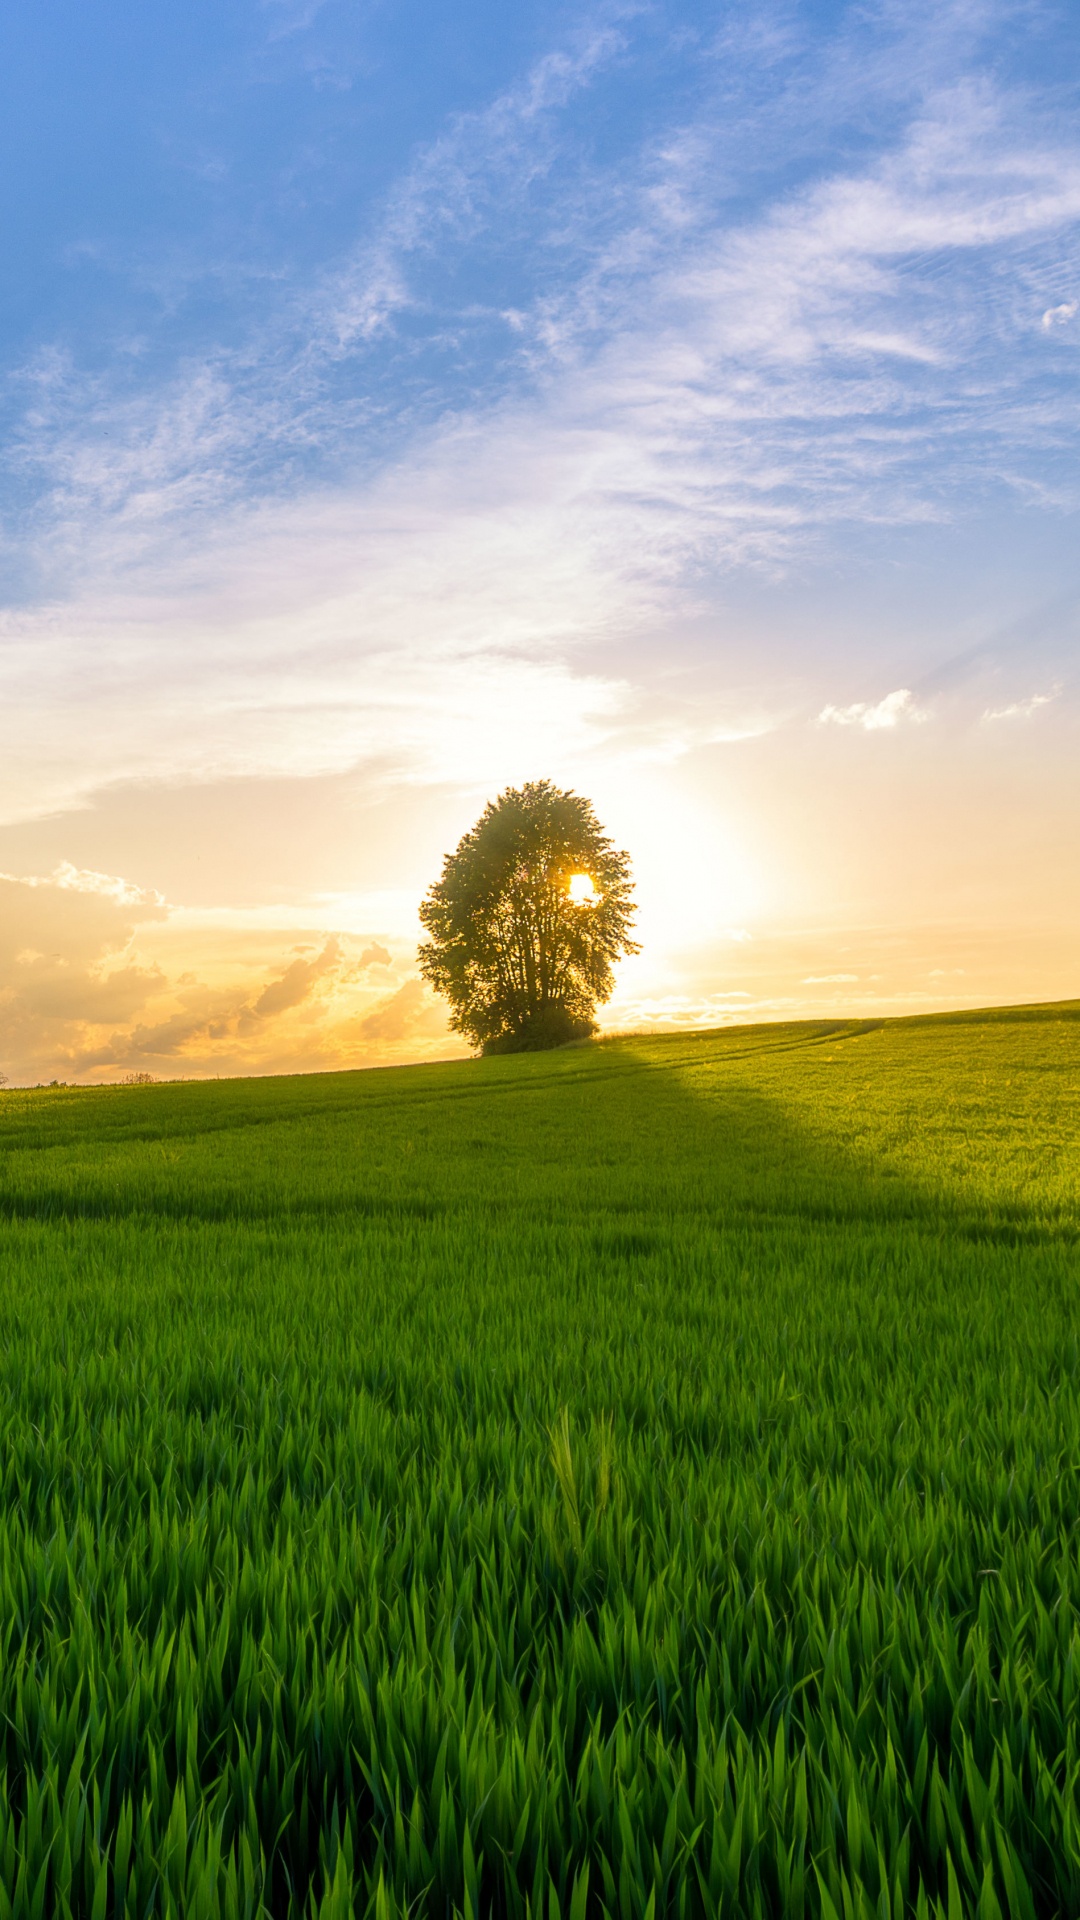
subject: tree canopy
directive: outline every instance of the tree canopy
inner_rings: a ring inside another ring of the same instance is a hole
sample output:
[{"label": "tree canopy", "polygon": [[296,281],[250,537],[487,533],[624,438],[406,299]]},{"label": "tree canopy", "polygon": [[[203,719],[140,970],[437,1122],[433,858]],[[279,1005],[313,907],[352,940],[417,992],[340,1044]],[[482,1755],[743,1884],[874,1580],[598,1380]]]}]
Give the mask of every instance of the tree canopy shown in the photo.
[{"label": "tree canopy", "polygon": [[629,936],[633,913],[629,854],[615,850],[586,798],[540,780],[501,793],[444,862],[442,875],[425,896],[419,916],[430,937],[419,949],[420,972],[452,1005],[451,1027],[488,1053],[541,1049],[594,1033],[596,1009],[614,990],[614,962],[639,948]]}]

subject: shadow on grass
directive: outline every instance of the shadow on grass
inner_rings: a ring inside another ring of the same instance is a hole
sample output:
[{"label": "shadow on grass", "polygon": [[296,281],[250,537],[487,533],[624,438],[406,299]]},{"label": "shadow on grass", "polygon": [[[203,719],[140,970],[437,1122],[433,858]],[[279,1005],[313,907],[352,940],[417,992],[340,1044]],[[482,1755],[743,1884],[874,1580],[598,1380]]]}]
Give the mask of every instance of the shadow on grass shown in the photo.
[{"label": "shadow on grass", "polygon": [[[992,1198],[913,1173],[845,1142],[843,1126],[814,1128],[775,1084],[777,1067],[795,1076],[825,1048],[856,1047],[885,1024],[910,1030],[946,1022],[829,1021],[726,1030],[722,1034],[609,1042],[551,1053],[376,1075],[347,1074],[292,1081],[88,1091],[39,1116],[26,1135],[7,1123],[0,1134],[0,1218],[10,1222],[107,1221],[140,1217],[175,1224],[290,1224],[299,1234],[325,1221],[364,1230],[431,1226],[466,1216],[473,1234],[513,1217],[589,1226],[598,1260],[639,1261],[663,1248],[672,1220],[696,1218],[713,1232],[801,1220],[807,1227],[890,1224],[1002,1247],[1076,1245],[1077,1220],[1039,1214],[1016,1193]],[[952,1020],[970,1030],[971,1015]]]}]

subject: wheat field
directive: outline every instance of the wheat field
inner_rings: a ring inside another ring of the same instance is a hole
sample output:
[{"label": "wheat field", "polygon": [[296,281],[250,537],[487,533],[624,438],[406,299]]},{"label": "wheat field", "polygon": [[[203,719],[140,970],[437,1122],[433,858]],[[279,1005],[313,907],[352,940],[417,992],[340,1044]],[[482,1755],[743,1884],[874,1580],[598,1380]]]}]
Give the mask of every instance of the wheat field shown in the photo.
[{"label": "wheat field", "polygon": [[1080,1004],[911,1021],[818,1023],[610,1041],[539,1056],[278,1080],[5,1093],[0,1099],[0,1916],[534,1916],[534,1920],[717,1915],[1031,1920],[1079,1913]]}]

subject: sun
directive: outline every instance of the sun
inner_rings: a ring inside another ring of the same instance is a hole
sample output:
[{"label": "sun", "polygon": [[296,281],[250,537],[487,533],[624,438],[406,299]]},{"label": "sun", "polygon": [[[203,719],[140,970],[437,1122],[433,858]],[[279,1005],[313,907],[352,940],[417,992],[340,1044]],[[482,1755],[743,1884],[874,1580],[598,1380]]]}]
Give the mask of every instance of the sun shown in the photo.
[{"label": "sun", "polygon": [[594,883],[590,875],[580,872],[571,874],[568,880],[567,891],[571,902],[576,905],[594,905],[598,897]]}]

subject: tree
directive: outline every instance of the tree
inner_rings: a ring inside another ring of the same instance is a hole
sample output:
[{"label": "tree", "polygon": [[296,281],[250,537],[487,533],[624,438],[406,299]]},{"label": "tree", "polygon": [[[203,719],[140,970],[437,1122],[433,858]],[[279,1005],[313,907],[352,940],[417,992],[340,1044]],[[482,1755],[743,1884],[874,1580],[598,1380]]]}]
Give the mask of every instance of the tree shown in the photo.
[{"label": "tree", "polygon": [[419,913],[430,938],[419,949],[420,972],[452,1005],[451,1027],[488,1053],[535,1050],[559,1045],[595,1032],[594,1011],[614,990],[613,963],[639,948],[628,936],[632,918],[630,859],[605,837],[589,800],[543,780],[501,793],[444,863],[441,879],[430,888]]}]

